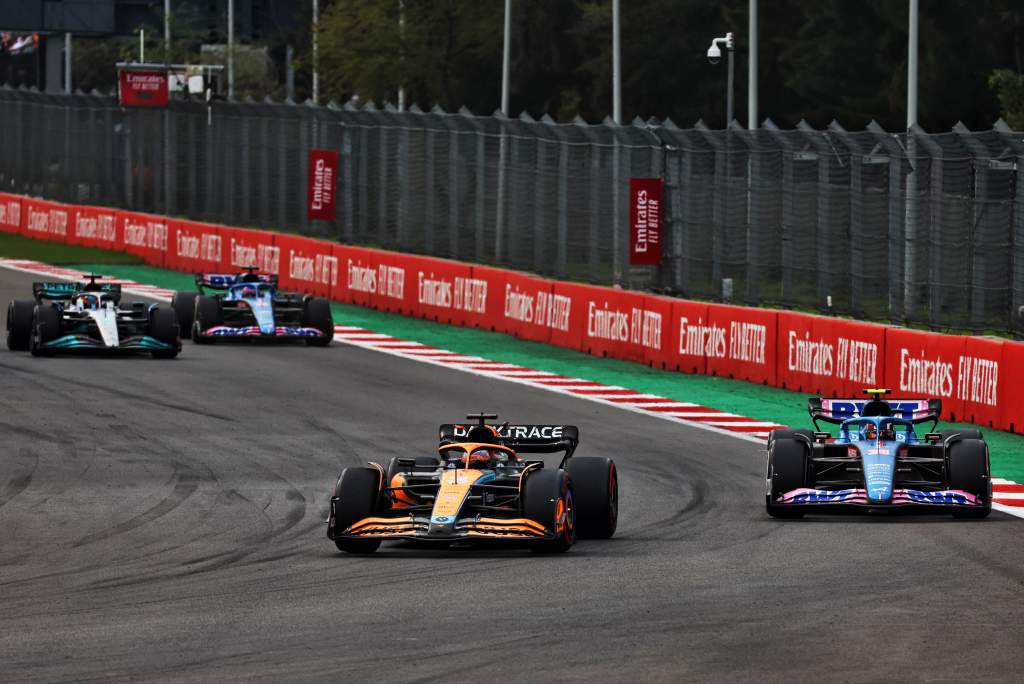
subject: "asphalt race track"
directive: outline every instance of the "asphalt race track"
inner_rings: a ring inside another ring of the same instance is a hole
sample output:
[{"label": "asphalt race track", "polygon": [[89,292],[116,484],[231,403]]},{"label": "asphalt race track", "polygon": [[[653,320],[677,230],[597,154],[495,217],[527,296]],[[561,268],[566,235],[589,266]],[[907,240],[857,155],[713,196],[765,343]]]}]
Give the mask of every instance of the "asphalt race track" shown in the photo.
[{"label": "asphalt race track", "polygon": [[[187,341],[179,359],[34,357],[0,348],[0,675],[4,681],[87,679],[418,681],[590,681],[775,680],[814,677],[833,681],[960,680],[1020,681],[1024,651],[1024,525],[999,512],[984,521],[879,516],[772,521],[763,510],[763,454],[751,443],[537,390],[336,344],[326,349],[245,344],[198,347]],[[581,426],[581,454],[614,456],[619,466],[622,489],[619,534],[608,542],[582,542],[562,557],[539,556],[518,549],[437,551],[387,544],[371,558],[343,555],[325,537],[326,502],[341,467],[433,452],[437,425],[484,409],[518,422],[563,422]],[[0,304],[29,295],[32,276],[0,269]]]}]

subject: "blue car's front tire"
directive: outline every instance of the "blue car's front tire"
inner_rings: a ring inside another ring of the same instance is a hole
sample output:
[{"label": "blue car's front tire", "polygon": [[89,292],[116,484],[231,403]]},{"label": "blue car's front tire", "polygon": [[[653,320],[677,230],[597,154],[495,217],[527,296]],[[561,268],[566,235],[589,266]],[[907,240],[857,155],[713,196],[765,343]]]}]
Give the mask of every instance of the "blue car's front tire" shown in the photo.
[{"label": "blue car's front tire", "polygon": [[808,447],[802,440],[789,437],[778,437],[772,441],[768,451],[767,474],[766,511],[771,516],[777,518],[798,518],[804,515],[799,508],[789,505],[776,503],[777,499],[784,494],[806,486],[807,479]]}]

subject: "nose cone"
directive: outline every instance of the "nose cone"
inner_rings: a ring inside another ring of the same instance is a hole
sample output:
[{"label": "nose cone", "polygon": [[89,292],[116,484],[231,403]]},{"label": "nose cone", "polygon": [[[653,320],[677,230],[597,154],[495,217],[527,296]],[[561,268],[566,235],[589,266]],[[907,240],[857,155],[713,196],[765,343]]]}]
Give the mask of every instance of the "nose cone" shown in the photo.
[{"label": "nose cone", "polygon": [[895,461],[895,447],[875,442],[871,442],[861,447],[861,451],[867,495],[869,503],[890,503],[892,498],[893,481]]}]

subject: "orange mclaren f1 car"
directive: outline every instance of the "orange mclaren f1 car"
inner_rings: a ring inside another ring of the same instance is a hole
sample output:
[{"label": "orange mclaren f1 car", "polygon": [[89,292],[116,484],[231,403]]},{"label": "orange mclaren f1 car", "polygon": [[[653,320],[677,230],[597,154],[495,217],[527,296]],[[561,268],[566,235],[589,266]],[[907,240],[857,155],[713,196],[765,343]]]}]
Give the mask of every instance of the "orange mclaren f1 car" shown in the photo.
[{"label": "orange mclaren f1 car", "polygon": [[[466,425],[442,424],[437,457],[393,458],[387,468],[377,463],[342,470],[331,499],[327,535],[343,552],[372,553],[386,540],[408,540],[441,544],[479,541],[518,542],[541,552],[565,552],[580,538],[609,538],[616,532],[618,512],[618,478],[613,460],[599,457],[573,457],[579,438],[576,426],[548,425],[489,425],[486,421],[498,418],[493,414],[479,414],[466,417],[477,424]],[[521,454],[564,453],[558,468],[546,467],[543,460],[524,459]]]}]

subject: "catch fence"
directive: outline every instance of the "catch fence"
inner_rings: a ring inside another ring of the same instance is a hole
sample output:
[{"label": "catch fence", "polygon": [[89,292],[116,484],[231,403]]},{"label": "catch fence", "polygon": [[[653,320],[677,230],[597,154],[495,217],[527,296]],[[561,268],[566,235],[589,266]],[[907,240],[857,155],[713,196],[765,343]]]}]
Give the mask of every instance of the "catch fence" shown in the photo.
[{"label": "catch fence", "polygon": [[[826,129],[779,130],[769,120],[760,130],[679,128],[670,121],[637,121],[625,126],[490,116],[348,105],[323,107],[269,102],[173,102],[168,110],[121,109],[114,98],[97,95],[53,95],[3,88],[0,93],[0,190],[77,203],[94,203],[227,224],[285,230],[338,240],[509,267],[558,278],[649,289],[681,296],[752,305],[769,305],[930,327],[1024,335],[1024,183],[1018,171],[1024,158],[1024,137],[999,123],[990,131],[972,132],[959,125],[949,133],[889,133],[875,125],[851,132],[834,123]],[[663,260],[661,267],[628,266],[628,183],[631,176],[665,178]],[[335,222],[308,221],[305,209],[309,149],[339,150],[338,214]]]}]

